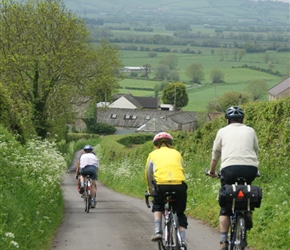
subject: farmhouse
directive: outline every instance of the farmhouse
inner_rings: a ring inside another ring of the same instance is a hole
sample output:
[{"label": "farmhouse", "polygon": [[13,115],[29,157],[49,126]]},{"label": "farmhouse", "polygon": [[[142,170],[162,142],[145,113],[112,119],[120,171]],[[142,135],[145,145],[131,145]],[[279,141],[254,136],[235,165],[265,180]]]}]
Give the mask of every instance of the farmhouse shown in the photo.
[{"label": "farmhouse", "polygon": [[110,124],[114,126],[119,130],[131,130],[135,132],[157,132],[169,130],[182,130],[192,132],[196,129],[197,125],[197,116],[196,112],[171,111],[167,111],[155,109],[156,110],[144,109],[138,109],[112,108],[106,107],[108,108],[97,108],[97,122],[106,123]]},{"label": "farmhouse", "polygon": [[290,77],[288,77],[281,82],[274,86],[268,90],[269,97],[269,101],[274,100],[280,99],[285,97],[289,97],[290,95]]},{"label": "farmhouse", "polygon": [[121,72],[126,73],[134,73],[132,72],[139,73],[143,73],[148,72],[149,74],[150,70],[151,69],[144,67],[136,67],[126,66],[128,67],[124,67],[121,71]]},{"label": "farmhouse", "polygon": [[158,109],[159,105],[159,101],[158,98],[152,97],[140,97],[134,96],[129,93],[128,94],[122,95],[117,99],[109,105],[109,108],[118,108],[123,109],[121,108],[132,109]]}]

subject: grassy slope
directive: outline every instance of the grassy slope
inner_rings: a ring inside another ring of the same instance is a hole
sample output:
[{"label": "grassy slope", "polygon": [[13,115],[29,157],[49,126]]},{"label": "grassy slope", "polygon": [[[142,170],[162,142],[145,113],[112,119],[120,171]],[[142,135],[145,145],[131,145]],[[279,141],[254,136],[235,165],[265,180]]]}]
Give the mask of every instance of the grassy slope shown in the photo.
[{"label": "grassy slope", "polygon": [[[263,200],[261,208],[254,210],[254,227],[248,234],[249,244],[257,250],[267,250],[290,249],[289,227],[290,219],[290,206],[289,202],[290,196],[289,171],[290,149],[289,138],[290,128],[289,124],[290,104],[290,98],[274,102],[255,103],[244,106],[247,116],[246,124],[255,128],[259,139],[260,147],[260,169],[262,176],[253,183],[263,188]],[[208,178],[204,174],[204,170],[208,168],[210,162],[211,148],[216,132],[219,128],[225,125],[224,119],[220,118],[211,123],[207,123],[193,134],[182,132],[172,132],[175,139],[174,147],[181,152],[185,159],[188,187],[188,193],[187,214],[207,222],[216,227],[219,225],[217,217],[219,209],[216,199],[217,193],[220,186],[219,181]],[[145,189],[144,170],[147,155],[153,149],[151,140],[141,145],[125,146],[118,143],[120,136],[108,136],[102,138],[101,147],[102,151],[98,151],[102,165],[99,179],[108,186],[116,190],[133,196],[142,198]]]}]

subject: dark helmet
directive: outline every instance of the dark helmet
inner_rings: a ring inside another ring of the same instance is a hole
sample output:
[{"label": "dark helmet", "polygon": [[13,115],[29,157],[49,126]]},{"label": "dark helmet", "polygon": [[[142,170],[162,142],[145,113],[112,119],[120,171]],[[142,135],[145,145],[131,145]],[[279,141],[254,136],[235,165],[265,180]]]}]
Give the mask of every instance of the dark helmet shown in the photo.
[{"label": "dark helmet", "polygon": [[83,149],[85,152],[92,152],[93,151],[93,147],[90,145],[85,145]]},{"label": "dark helmet", "polygon": [[231,107],[226,110],[225,117],[227,119],[239,118],[242,119],[244,118],[244,112],[240,107],[236,106],[233,106]]},{"label": "dark helmet", "polygon": [[155,146],[159,147],[163,142],[167,145],[172,145],[173,141],[173,137],[168,133],[164,132],[161,132],[157,134],[154,137],[153,142]]}]

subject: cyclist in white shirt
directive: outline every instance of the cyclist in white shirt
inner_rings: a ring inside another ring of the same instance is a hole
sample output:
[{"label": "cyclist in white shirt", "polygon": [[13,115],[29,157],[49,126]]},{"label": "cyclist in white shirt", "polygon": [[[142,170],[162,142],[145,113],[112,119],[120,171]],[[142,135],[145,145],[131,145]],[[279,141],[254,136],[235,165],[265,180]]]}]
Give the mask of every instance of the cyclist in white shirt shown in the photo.
[{"label": "cyclist in white shirt", "polygon": [[86,145],[83,149],[83,153],[80,158],[79,163],[76,170],[76,176],[81,175],[80,178],[80,186],[81,184],[80,190],[80,194],[83,194],[84,190],[84,176],[90,175],[90,176],[92,180],[92,185],[91,189],[92,193],[92,207],[95,207],[96,201],[94,198],[96,193],[96,188],[95,190],[96,185],[97,175],[99,163],[99,161],[93,151],[93,147],[90,145]]}]

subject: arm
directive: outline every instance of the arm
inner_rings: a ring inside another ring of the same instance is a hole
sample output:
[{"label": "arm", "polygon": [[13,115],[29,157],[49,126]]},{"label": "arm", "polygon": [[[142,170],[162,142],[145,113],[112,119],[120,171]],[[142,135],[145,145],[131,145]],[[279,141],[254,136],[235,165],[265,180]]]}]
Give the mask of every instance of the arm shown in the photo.
[{"label": "arm", "polygon": [[76,165],[76,176],[80,175],[79,174],[80,166],[80,161],[79,159]]},{"label": "arm", "polygon": [[217,165],[219,160],[221,156],[221,140],[218,132],[216,136],[215,140],[213,144],[212,155],[212,159],[210,163],[210,170],[208,171],[208,175],[214,178],[218,176],[216,172]]},{"label": "arm", "polygon": [[153,182],[152,184],[153,178],[153,173],[154,165],[152,161],[151,161],[149,157],[148,158],[146,162],[145,175],[146,184],[148,193],[152,194],[153,190],[154,186],[153,188]]},{"label": "arm", "polygon": [[208,171],[208,175],[212,177],[213,177],[213,178],[218,176],[216,172],[216,169],[218,162],[217,160],[212,159],[210,165],[210,170]]}]

